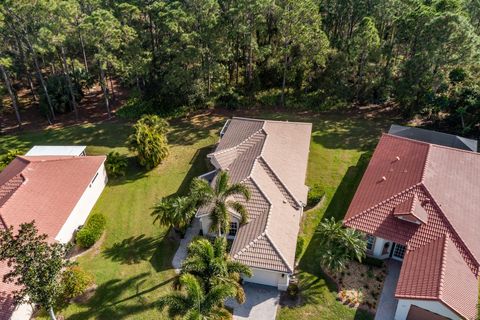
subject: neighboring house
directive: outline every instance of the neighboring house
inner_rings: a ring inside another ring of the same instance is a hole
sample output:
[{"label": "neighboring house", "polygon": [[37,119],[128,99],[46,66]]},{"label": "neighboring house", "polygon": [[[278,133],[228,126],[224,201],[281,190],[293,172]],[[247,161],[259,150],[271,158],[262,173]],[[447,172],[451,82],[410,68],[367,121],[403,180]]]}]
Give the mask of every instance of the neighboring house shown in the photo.
[{"label": "neighboring house", "polygon": [[[254,274],[252,278],[245,278],[246,281],[277,287],[281,290],[286,290],[291,276],[294,270],[296,244],[300,223],[307,197],[308,189],[305,182],[312,124],[304,123],[234,118],[226,123],[221,133],[221,138],[215,151],[207,156],[217,170],[204,176],[209,180],[214,179],[213,174],[220,170],[228,171],[232,183],[242,183],[248,187],[251,193],[251,200],[246,203],[242,197],[235,199],[244,203],[249,213],[249,220],[247,224],[240,226],[238,216],[235,212],[231,212],[231,221],[229,238],[233,240],[230,254],[232,258],[251,267]],[[196,216],[200,219],[204,234],[209,233],[211,223],[208,210],[200,209]]]},{"label": "neighboring house", "polygon": [[[17,156],[0,174],[0,227],[5,228],[10,226],[17,227],[22,223],[35,221],[39,232],[47,234],[50,241],[69,242],[72,238],[74,231],[85,222],[90,212],[103,190],[107,182],[107,177],[104,165],[106,156],[69,156],[37,155],[35,156]],[[31,305],[21,305],[15,308],[13,304],[11,292],[17,288],[11,284],[0,283],[0,319],[28,319],[32,311]],[[9,271],[6,264],[0,264],[0,278]],[[61,148],[58,153],[62,154]]]},{"label": "neighboring house", "polygon": [[477,140],[470,139],[454,135],[431,130],[422,129],[420,128],[403,126],[392,124],[389,130],[389,134],[402,137],[416,140],[426,142],[432,144],[440,145],[464,150],[478,152],[477,146],[478,144]]},{"label": "neighboring house", "polygon": [[480,154],[472,152],[409,139],[384,133],[380,140],[344,219],[344,225],[363,231],[367,234],[367,247],[369,255],[382,259],[390,258],[403,262],[395,293],[398,302],[394,320],[441,319],[476,319],[478,296],[478,274],[480,263],[480,234],[477,229],[480,224]]}]

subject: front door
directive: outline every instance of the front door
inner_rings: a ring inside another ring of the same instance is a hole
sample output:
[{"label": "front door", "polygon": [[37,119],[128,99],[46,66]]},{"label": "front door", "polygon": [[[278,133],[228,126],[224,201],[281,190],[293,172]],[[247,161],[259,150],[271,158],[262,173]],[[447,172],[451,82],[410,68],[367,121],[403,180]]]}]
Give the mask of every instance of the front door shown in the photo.
[{"label": "front door", "polygon": [[403,261],[404,256],[406,251],[406,246],[396,243],[394,243],[392,250],[390,254],[390,257],[396,260]]}]

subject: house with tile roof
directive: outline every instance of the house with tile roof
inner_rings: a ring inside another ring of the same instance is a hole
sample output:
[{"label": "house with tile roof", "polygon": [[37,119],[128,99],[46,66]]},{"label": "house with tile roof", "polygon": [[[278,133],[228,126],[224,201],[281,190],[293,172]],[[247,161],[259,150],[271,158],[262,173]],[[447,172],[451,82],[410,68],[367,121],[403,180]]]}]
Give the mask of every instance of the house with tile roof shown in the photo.
[{"label": "house with tile roof", "polygon": [[[17,156],[0,174],[0,228],[6,228],[11,226],[15,229],[22,223],[27,223],[34,220],[40,233],[47,234],[49,241],[57,241],[65,244],[72,239],[75,229],[84,224],[90,212],[103,190],[107,182],[107,177],[104,165],[106,156],[91,156],[39,155],[34,156]],[[0,320],[9,319],[29,319],[32,312],[32,307],[26,304],[15,306],[13,302],[12,292],[17,288],[14,284],[0,282]],[[0,279],[8,272],[8,267],[4,262],[0,267]]]},{"label": "house with tile roof", "polygon": [[344,225],[367,233],[367,254],[382,259],[395,259],[402,262],[395,293],[398,302],[394,320],[439,319],[476,319],[478,298],[478,275],[480,263],[480,234],[477,229],[480,224],[480,154],[462,149],[449,147],[384,133],[378,144],[344,219]]},{"label": "house with tile roof", "polygon": [[[207,156],[216,170],[205,175],[212,178],[219,170],[228,171],[231,183],[242,183],[248,187],[251,193],[251,200],[245,201],[242,196],[236,199],[245,205],[249,214],[248,222],[240,226],[238,216],[235,212],[231,212],[231,221],[229,238],[233,240],[230,254],[232,258],[251,267],[254,276],[243,280],[277,287],[281,290],[286,290],[291,276],[294,270],[296,243],[303,211],[307,198],[308,189],[305,183],[312,125],[308,123],[263,120],[243,118],[233,118],[226,123],[220,134],[221,138],[214,152]],[[209,234],[211,224],[208,208],[198,210],[197,214],[204,234]]]}]

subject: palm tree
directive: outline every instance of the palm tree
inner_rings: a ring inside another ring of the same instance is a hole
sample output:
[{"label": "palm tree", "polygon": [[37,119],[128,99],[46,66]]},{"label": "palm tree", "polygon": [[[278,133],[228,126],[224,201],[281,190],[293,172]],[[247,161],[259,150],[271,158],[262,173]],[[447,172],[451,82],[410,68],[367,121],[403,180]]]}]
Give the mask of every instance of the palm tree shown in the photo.
[{"label": "palm tree", "polygon": [[216,177],[212,186],[206,180],[199,178],[195,178],[192,183],[190,192],[193,199],[195,199],[197,206],[202,206],[210,210],[210,217],[212,222],[211,229],[213,232],[217,232],[218,236],[224,235],[225,237],[228,233],[230,225],[230,217],[229,210],[238,213],[240,217],[240,224],[246,223],[248,219],[248,212],[243,204],[233,199],[233,196],[243,196],[247,202],[250,198],[250,191],[245,185],[238,183],[229,185],[229,174],[225,171],[221,171]]},{"label": "palm tree", "polygon": [[227,252],[227,241],[222,237],[217,237],[213,243],[206,239],[200,239],[191,243],[188,248],[188,254],[182,265],[182,273],[190,273],[201,279],[205,284],[206,291],[209,292],[212,288],[219,284],[225,284],[233,286],[236,292],[235,297],[239,303],[245,302],[245,294],[243,288],[239,282],[241,274],[251,277],[253,275],[251,269],[247,266],[237,261],[233,261],[229,256]]},{"label": "palm tree", "polygon": [[342,222],[336,222],[333,216],[331,219],[321,222],[316,231],[319,241],[320,264],[327,269],[333,271],[344,271],[349,260],[355,259],[360,261],[365,257],[366,247],[366,239],[364,234],[354,229],[343,227]]},{"label": "palm tree", "polygon": [[233,317],[228,310],[224,308],[224,303],[225,299],[235,296],[235,292],[233,287],[225,284],[219,284],[212,287],[210,291],[206,292],[201,283],[194,275],[186,273],[180,276],[180,282],[183,290],[174,292],[160,298],[159,303],[160,310],[168,306],[170,318],[180,317],[186,320],[221,320],[230,319]]},{"label": "palm tree", "polygon": [[160,225],[171,227],[179,231],[183,234],[190,221],[194,216],[196,212],[195,204],[190,197],[183,196],[185,197],[163,198],[155,205],[151,214],[154,218],[154,223],[158,221]]}]

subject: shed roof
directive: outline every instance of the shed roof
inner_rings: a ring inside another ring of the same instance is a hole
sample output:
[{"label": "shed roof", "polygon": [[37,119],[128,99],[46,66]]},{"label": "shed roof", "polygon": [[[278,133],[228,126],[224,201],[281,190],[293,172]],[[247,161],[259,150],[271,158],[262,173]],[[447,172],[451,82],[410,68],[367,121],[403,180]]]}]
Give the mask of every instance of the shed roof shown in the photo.
[{"label": "shed roof", "polygon": [[25,155],[28,156],[79,156],[85,152],[86,146],[74,146],[70,145],[66,146],[57,146],[59,145],[52,146],[40,145],[36,145],[29,150]]}]

